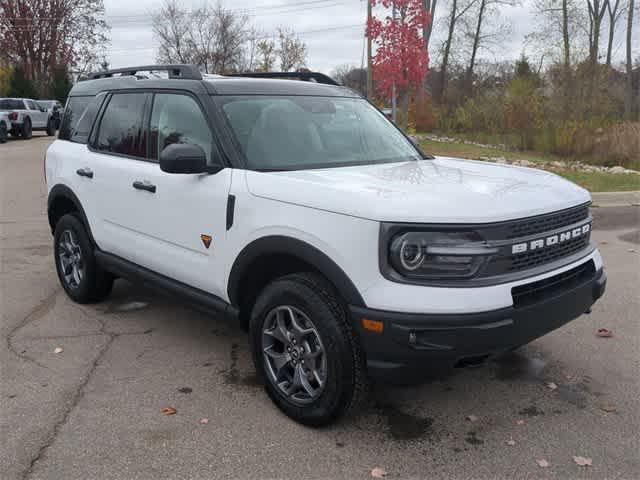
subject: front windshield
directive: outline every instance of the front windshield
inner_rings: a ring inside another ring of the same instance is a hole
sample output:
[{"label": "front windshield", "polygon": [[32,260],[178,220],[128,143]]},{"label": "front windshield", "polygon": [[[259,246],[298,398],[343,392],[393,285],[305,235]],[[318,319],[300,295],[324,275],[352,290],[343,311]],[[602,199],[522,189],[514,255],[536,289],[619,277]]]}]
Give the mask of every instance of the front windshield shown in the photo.
[{"label": "front windshield", "polygon": [[52,107],[53,106],[53,102],[51,101],[39,101],[37,102],[40,107],[43,108],[47,109]]},{"label": "front windshield", "polygon": [[421,158],[420,153],[385,117],[363,99],[334,97],[286,96],[221,96],[215,98],[221,107],[250,168],[258,170],[293,170],[407,161]]}]

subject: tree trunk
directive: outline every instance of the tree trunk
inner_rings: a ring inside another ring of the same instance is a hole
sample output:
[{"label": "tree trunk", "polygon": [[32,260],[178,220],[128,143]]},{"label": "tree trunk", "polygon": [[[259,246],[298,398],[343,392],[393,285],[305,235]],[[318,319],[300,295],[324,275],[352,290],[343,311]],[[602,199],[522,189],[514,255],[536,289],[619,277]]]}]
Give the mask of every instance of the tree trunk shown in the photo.
[{"label": "tree trunk", "polygon": [[[425,47],[427,54],[429,53],[430,38],[433,30],[433,23],[435,15],[437,0],[423,0],[423,6],[428,13],[430,13],[431,17],[430,23],[423,28],[423,36]],[[423,80],[423,88],[419,92],[420,98],[424,99],[428,91],[428,82],[427,84],[428,73]]]},{"label": "tree trunk", "polygon": [[564,49],[564,63],[565,69],[569,70],[570,64],[570,42],[569,38],[568,17],[568,0],[562,0],[562,11],[563,17],[562,22],[563,41]]},{"label": "tree trunk", "polygon": [[457,20],[457,0],[452,0],[451,15],[449,24],[448,33],[442,60],[440,73],[441,77],[440,86],[438,94],[438,100],[441,102],[446,91],[447,83],[447,71],[451,47],[455,28],[455,24]]},{"label": "tree trunk", "polygon": [[487,0],[481,0],[473,43],[470,61],[465,76],[465,93],[470,96],[473,94],[473,76],[476,58],[479,45],[483,19]]},{"label": "tree trunk", "polygon": [[634,9],[634,0],[629,0],[629,5],[627,25],[626,48],[626,69],[627,73],[625,103],[625,117],[630,121],[633,117],[633,82],[632,75],[633,71],[632,58],[632,33]]},{"label": "tree trunk", "polygon": [[618,12],[619,4],[620,0],[615,0],[614,6],[612,10],[611,5],[611,0],[609,0],[607,4],[607,8],[609,16],[609,31],[607,49],[606,65],[611,67],[613,42],[614,42],[615,28],[618,18]]}]

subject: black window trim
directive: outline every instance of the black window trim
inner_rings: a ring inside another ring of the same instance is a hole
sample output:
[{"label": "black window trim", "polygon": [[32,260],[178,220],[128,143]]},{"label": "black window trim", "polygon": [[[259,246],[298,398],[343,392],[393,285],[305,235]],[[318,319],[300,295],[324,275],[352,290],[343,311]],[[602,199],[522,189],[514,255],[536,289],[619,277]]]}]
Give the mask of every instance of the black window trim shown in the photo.
[{"label": "black window trim", "polygon": [[[149,152],[145,151],[145,157],[131,155],[113,152],[109,152],[98,149],[95,146],[103,117],[110,102],[114,95],[115,94],[128,94],[135,93],[143,95],[145,97],[143,109],[143,117],[140,125],[141,129],[145,127],[145,116],[148,112],[148,104],[150,95],[148,91],[139,89],[132,89],[130,90],[116,90],[107,92],[107,97],[103,102],[94,122],[87,146],[90,151],[97,154],[112,156],[138,161],[150,162],[149,158],[148,159]],[[140,142],[140,138],[138,138],[138,142]]]}]

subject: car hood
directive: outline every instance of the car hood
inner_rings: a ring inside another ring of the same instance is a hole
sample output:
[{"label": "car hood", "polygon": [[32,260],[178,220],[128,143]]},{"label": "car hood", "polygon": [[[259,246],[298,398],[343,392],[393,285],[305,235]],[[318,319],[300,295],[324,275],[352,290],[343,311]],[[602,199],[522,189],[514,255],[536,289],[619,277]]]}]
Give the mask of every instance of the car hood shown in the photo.
[{"label": "car hood", "polygon": [[247,172],[248,191],[257,196],[313,208],[380,221],[431,223],[488,223],[543,214],[590,202],[590,195],[586,190],[554,174],[540,170],[485,162],[441,157],[435,159],[387,164],[279,172]]}]

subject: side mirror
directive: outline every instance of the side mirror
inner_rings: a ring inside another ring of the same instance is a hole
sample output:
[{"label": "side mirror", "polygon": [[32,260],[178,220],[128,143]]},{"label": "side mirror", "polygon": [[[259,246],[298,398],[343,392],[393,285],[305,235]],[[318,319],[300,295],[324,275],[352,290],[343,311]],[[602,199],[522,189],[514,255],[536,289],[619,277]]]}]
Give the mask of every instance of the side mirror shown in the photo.
[{"label": "side mirror", "polygon": [[161,170],[168,173],[185,174],[193,174],[208,173],[210,169],[207,165],[207,161],[205,152],[199,145],[189,144],[171,144],[162,150],[160,157],[160,166]]}]

